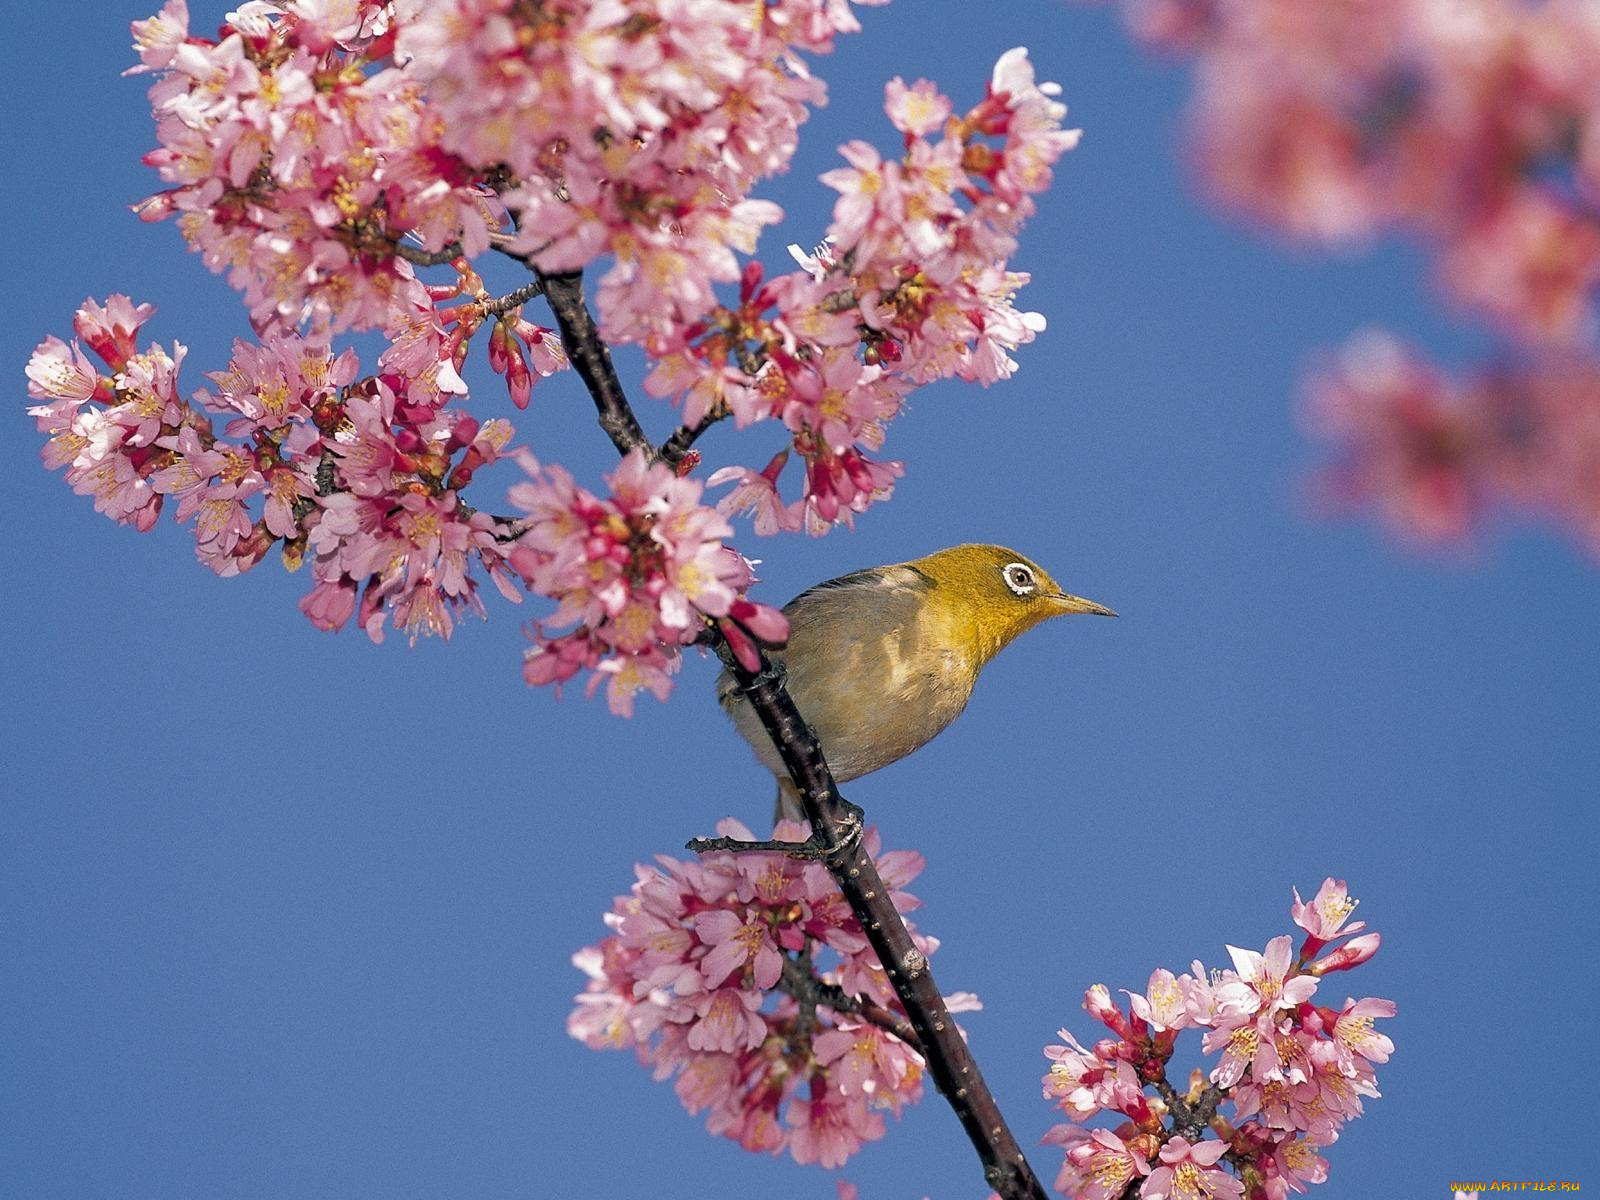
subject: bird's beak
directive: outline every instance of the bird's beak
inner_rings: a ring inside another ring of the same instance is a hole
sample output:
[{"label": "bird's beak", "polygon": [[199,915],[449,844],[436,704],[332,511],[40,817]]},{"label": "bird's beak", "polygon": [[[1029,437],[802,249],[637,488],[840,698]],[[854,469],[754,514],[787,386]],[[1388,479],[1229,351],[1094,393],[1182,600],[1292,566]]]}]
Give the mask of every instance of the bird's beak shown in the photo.
[{"label": "bird's beak", "polygon": [[1114,610],[1087,599],[1063,593],[1059,593],[1049,598],[1058,605],[1064,614],[1082,613],[1114,617],[1118,615]]}]

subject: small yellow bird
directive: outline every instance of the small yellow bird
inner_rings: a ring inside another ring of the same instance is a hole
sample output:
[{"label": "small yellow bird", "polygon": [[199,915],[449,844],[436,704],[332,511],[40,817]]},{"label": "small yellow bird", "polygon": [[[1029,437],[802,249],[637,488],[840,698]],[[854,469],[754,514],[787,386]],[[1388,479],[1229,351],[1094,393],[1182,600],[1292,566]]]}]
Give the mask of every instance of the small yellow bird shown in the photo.
[{"label": "small yellow bird", "polygon": [[[791,630],[786,645],[770,654],[784,668],[787,689],[819,740],[835,779],[843,783],[899,760],[931,740],[964,710],[982,668],[1015,637],[1048,618],[1074,613],[1117,615],[1109,608],[1064,592],[1044,570],[1017,552],[995,545],[967,544],[941,550],[920,559],[858,571],[815,585],[784,606]],[[800,818],[798,796],[758,717],[726,670],[718,681],[718,700],[779,783],[777,816]]]}]

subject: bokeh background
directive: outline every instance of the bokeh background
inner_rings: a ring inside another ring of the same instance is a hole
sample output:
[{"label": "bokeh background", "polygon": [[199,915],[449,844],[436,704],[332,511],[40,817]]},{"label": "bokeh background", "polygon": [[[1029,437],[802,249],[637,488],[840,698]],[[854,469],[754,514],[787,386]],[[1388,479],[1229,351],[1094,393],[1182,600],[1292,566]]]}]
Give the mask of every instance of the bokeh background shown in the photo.
[{"label": "bokeh background", "polygon": [[[793,172],[766,191],[789,215],[762,250],[774,267],[823,228],[832,194],[815,180],[848,136],[892,144],[880,90],[890,76],[935,78],[964,106],[978,97],[996,56],[1024,42],[1086,131],[1024,236],[1025,306],[1050,319],[1010,384],[927,388],[892,428],[888,451],[909,466],[893,501],[825,540],[743,538],[775,603],[823,577],[970,539],[1008,542],[1123,617],[1047,625],[991,665],[965,718],[919,755],[849,788],[894,846],[926,853],[918,927],[941,938],[937,978],[987,1002],[963,1023],[1020,1139],[1031,1145],[1055,1119],[1038,1094],[1042,1047],[1061,1025],[1095,1036],[1078,1002],[1093,981],[1141,991],[1153,966],[1225,965],[1224,942],[1256,948],[1288,929],[1289,888],[1344,877],[1385,944],[1376,961],[1321,994],[1394,997],[1397,1056],[1379,1076],[1384,1094],[1332,1149],[1324,1197],[1445,1196],[1453,1179],[1600,1181],[1591,1123],[1595,806],[1600,797],[1600,642],[1595,565],[1554,533],[1494,530],[1475,552],[1432,559],[1386,541],[1373,524],[1319,519],[1303,498],[1316,452],[1297,429],[1291,403],[1306,354],[1374,321],[1406,331],[1446,363],[1478,353],[1477,335],[1440,315],[1420,254],[1394,243],[1335,259],[1291,251],[1221,217],[1196,194],[1181,156],[1185,71],[1142,55],[1109,11],[1034,3],[906,4],[861,13],[866,30],[819,64],[833,99],[811,122]],[[763,817],[772,786],[710,699],[714,663],[691,658],[669,704],[643,698],[632,722],[520,682],[521,611],[490,596],[491,620],[465,622],[450,644],[318,634],[294,608],[307,583],[268,563],[240,580],[213,579],[170,520],[146,537],[111,524],[39,466],[21,371],[31,347],[88,296],[123,291],[161,308],[147,335],[190,346],[187,381],[224,366],[244,310],[166,225],[142,226],[125,207],[157,186],[137,157],[153,143],[142,79],[119,79],[139,5],[96,1],[12,15],[5,75],[4,188],[10,316],[1,335],[15,399],[4,425],[3,807],[0,811],[0,1194],[33,1200],[111,1197],[833,1197],[834,1174],[752,1155],[711,1136],[626,1055],[589,1052],[562,1027],[581,980],[568,956],[603,933],[600,915],[643,862],[731,815]],[[844,1170],[865,1200],[961,1200],[986,1190],[951,1113],[932,1095]],[[594,486],[614,459],[574,378],[547,381],[517,424],[521,441]],[[719,429],[703,443],[708,463],[765,461],[766,443]],[[481,387],[478,413],[510,411],[495,380]],[[196,1],[194,26],[213,26],[228,6]],[[664,434],[671,414],[645,400],[645,423]],[[1032,1160],[1053,1179],[1059,1152],[1041,1147]]]}]

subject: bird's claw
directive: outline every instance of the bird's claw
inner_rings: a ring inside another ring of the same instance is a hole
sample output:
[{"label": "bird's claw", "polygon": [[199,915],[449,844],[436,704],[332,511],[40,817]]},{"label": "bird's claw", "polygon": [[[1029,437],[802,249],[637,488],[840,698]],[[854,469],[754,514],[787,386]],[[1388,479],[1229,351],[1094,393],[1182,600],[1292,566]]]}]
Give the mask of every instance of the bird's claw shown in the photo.
[{"label": "bird's claw", "polygon": [[775,658],[769,658],[767,667],[750,678],[748,682],[740,684],[740,690],[747,694],[769,685],[783,684],[788,674],[784,662]]}]

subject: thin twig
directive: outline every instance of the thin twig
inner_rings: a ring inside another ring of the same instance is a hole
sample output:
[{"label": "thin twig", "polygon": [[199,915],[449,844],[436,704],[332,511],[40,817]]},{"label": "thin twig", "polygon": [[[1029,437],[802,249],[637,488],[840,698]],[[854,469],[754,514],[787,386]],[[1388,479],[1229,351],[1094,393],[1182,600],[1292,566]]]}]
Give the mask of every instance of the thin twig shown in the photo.
[{"label": "thin twig", "polygon": [[658,450],[659,457],[670,465],[676,467],[688,454],[695,442],[712,426],[731,415],[731,410],[722,402],[711,407],[694,425],[683,425],[674,431]]},{"label": "thin twig", "polygon": [[535,280],[499,298],[483,302],[478,306],[486,316],[497,316],[516,308],[544,291],[544,280]]},{"label": "thin twig", "polygon": [[836,1011],[860,1017],[895,1036],[919,1054],[924,1053],[919,1039],[908,1021],[872,1002],[846,992],[837,985],[824,982],[813,973],[809,956],[796,958],[785,955],[781,977],[777,986],[805,1006],[823,1005]]},{"label": "thin twig", "polygon": [[394,254],[416,265],[425,266],[443,265],[452,261],[462,255],[462,246],[457,242],[453,242],[438,251],[429,252],[402,242],[395,242],[394,247]]}]

